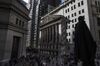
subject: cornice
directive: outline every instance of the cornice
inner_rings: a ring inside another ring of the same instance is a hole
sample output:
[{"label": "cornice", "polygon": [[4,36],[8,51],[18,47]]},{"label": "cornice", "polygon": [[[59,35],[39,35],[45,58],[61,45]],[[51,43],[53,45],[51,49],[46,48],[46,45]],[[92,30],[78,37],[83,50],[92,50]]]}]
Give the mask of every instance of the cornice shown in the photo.
[{"label": "cornice", "polygon": [[75,0],[68,0],[70,1],[66,1],[62,3],[62,4],[55,8],[50,12],[42,17],[40,18],[42,19],[48,16],[49,15],[51,15],[63,8],[66,7],[67,4],[69,4]]},{"label": "cornice", "polygon": [[[4,9],[8,9],[13,11],[24,17],[25,19],[30,20],[29,15],[28,17],[29,13],[26,13],[17,7],[13,4],[9,3],[4,3],[0,2],[0,8]],[[28,10],[28,12],[29,12],[29,11]]]}]

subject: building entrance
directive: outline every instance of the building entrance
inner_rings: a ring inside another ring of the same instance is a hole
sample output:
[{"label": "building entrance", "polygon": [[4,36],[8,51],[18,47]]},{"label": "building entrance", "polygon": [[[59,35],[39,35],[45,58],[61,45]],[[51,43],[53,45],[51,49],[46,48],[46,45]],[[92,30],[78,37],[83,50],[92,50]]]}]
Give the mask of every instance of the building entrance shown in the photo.
[{"label": "building entrance", "polygon": [[18,58],[18,52],[20,41],[20,37],[14,36],[13,38],[13,42],[11,55],[11,59],[16,58]]}]

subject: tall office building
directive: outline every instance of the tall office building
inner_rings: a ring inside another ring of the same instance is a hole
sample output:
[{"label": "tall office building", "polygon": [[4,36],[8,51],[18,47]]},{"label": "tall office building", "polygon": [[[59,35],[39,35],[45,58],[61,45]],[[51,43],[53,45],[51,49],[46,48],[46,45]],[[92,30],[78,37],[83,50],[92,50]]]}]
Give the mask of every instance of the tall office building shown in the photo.
[{"label": "tall office building", "polygon": [[49,15],[62,15],[69,19],[70,21],[70,23],[66,25],[68,26],[66,30],[67,30],[66,34],[67,32],[67,37],[66,37],[68,40],[71,46],[73,46],[74,41],[73,43],[74,36],[75,26],[78,21],[78,17],[80,16],[84,16],[85,17],[85,21],[87,25],[90,30],[92,35],[98,46],[97,51],[97,59],[100,55],[100,48],[99,50],[100,46],[99,43],[100,45],[100,0],[65,0],[65,2],[58,7],[53,10],[49,13],[44,16],[43,17],[43,18]]},{"label": "tall office building", "polygon": [[33,29],[34,25],[33,26],[32,28],[32,16],[33,10],[32,12],[33,8],[34,0],[28,0],[30,1],[26,4],[28,5],[26,5],[30,12],[29,13],[30,20],[28,22],[28,26],[27,30],[28,28],[27,35],[26,45],[28,48],[31,44],[31,40],[34,41],[30,38],[34,37],[30,34],[33,33],[34,29],[34,27]]},{"label": "tall office building", "polygon": [[60,5],[61,4],[61,0],[41,0],[41,7],[40,5],[41,11],[41,16],[42,16],[48,13],[56,7]]},{"label": "tall office building", "polygon": [[27,47],[31,47],[33,50],[34,51],[38,52],[38,48],[39,34],[39,26],[40,22],[39,24],[41,15],[40,8],[40,4],[41,0],[30,0],[30,5],[31,3],[30,8],[30,14],[29,15],[31,19],[28,23],[28,29],[27,42]]}]

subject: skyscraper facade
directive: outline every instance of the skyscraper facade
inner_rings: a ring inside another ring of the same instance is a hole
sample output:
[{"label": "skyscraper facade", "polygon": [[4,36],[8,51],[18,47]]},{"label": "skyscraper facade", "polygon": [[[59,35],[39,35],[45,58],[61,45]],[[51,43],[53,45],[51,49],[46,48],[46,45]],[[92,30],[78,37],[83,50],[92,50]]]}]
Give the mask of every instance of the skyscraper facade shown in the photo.
[{"label": "skyscraper facade", "polygon": [[42,16],[48,13],[56,7],[60,5],[61,4],[61,0],[41,0],[41,7],[40,5],[41,11],[41,16]]},{"label": "skyscraper facade", "polygon": [[39,16],[39,12],[40,0],[30,0],[29,4],[30,2],[30,12],[29,16],[31,19],[28,23],[28,29],[27,42],[27,46],[32,46],[30,47],[36,48],[36,47],[38,40],[38,28]]}]

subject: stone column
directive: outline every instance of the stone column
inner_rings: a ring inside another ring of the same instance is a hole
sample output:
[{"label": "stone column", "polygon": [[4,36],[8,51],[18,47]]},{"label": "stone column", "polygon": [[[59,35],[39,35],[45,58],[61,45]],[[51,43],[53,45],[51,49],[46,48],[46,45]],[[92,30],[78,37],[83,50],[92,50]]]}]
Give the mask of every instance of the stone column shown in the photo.
[{"label": "stone column", "polygon": [[48,26],[47,30],[48,42],[49,44],[49,28]]},{"label": "stone column", "polygon": [[55,28],[55,39],[57,40],[55,40],[57,44],[58,40],[57,42],[58,31],[57,28],[58,30],[57,25],[56,23]]}]

